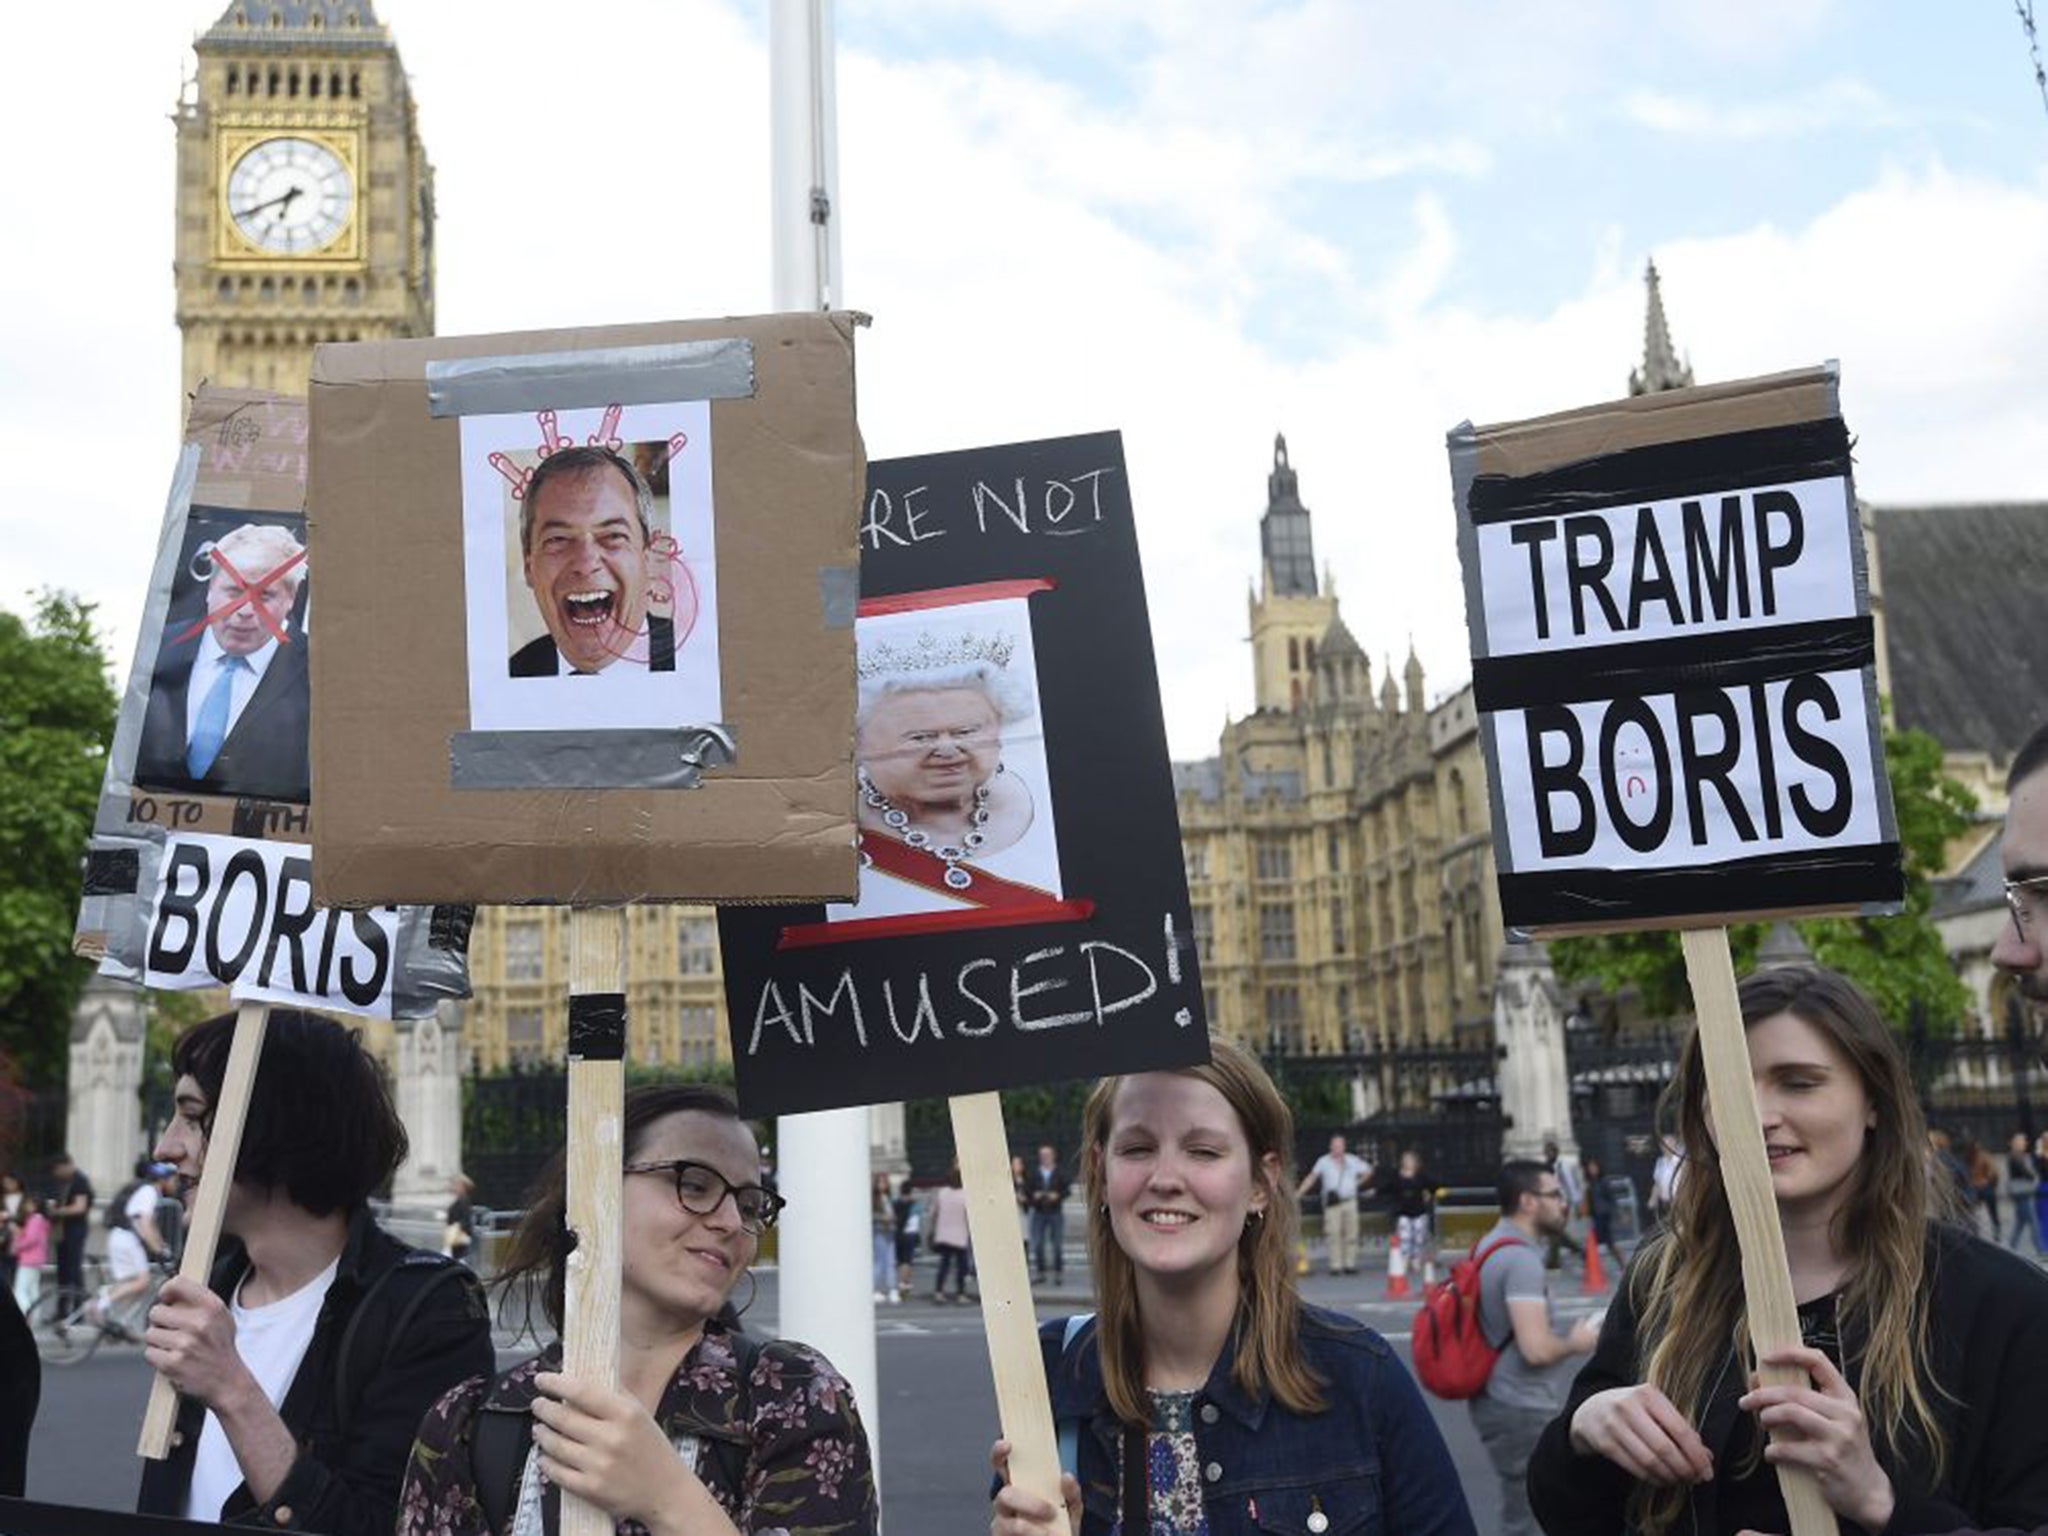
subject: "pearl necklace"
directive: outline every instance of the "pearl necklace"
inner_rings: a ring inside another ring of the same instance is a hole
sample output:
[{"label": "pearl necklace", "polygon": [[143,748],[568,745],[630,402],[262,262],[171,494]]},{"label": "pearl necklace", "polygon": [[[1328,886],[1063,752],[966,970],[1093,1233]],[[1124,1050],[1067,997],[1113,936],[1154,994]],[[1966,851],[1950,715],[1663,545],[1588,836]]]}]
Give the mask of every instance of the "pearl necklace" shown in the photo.
[{"label": "pearl necklace", "polygon": [[885,825],[898,834],[907,846],[929,852],[944,863],[943,882],[953,890],[965,890],[973,884],[973,873],[960,865],[975,855],[986,841],[985,827],[990,818],[988,807],[989,790],[985,782],[973,790],[973,808],[970,814],[970,828],[958,844],[935,844],[930,834],[912,823],[906,814],[874,787],[864,768],[857,773],[865,804],[880,811]]}]

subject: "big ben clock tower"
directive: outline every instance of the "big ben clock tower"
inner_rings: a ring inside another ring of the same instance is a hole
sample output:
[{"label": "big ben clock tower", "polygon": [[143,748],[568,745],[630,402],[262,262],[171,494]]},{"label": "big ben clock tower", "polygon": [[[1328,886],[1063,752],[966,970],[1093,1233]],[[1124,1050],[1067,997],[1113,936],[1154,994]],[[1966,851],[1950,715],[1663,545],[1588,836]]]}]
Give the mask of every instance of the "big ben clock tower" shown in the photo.
[{"label": "big ben clock tower", "polygon": [[235,0],[196,43],[197,75],[177,110],[178,186],[175,278],[186,393],[202,382],[304,394],[314,346],[321,342],[421,336],[433,333],[433,185],[396,46],[368,0]]}]

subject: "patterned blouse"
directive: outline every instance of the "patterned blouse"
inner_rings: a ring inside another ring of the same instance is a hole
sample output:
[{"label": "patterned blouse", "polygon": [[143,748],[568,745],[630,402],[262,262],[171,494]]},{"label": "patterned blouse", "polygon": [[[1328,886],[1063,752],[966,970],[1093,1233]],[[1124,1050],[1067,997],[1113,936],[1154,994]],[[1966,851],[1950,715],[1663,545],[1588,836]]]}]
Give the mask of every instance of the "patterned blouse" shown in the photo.
[{"label": "patterned blouse", "polygon": [[[817,1351],[792,1341],[770,1341],[761,1347],[743,1395],[735,1352],[715,1322],[682,1361],[654,1417],[735,1525],[750,1536],[872,1536],[878,1529],[878,1505],[868,1441],[847,1383]],[[490,1529],[477,1497],[470,1450],[480,1410],[530,1412],[538,1371],[559,1369],[560,1345],[555,1346],[493,1381],[475,1377],[444,1395],[422,1422],[401,1489],[397,1536],[505,1536],[534,1520],[533,1490],[546,1490],[534,1456],[519,1483],[495,1502],[509,1512],[500,1529]],[[744,1441],[749,1448],[743,1487],[729,1487],[723,1460],[703,1447],[714,1440]],[[638,1520],[618,1523],[618,1536],[647,1536]]]},{"label": "patterned blouse", "polygon": [[1150,1536],[1207,1536],[1209,1528],[1203,1505],[1204,1492],[1194,1426],[1194,1410],[1198,1391],[1171,1392],[1148,1389],[1150,1420],[1147,1448]]}]

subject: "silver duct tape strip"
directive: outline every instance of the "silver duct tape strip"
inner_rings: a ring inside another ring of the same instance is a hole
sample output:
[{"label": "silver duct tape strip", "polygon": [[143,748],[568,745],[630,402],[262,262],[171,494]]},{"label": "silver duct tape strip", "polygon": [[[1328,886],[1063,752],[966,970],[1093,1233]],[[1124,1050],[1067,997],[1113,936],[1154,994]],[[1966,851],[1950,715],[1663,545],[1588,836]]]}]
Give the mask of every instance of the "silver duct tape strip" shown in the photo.
[{"label": "silver duct tape strip", "polygon": [[[445,907],[399,906],[390,998],[393,1018],[410,1020],[433,1016],[442,1002],[471,996],[467,957],[471,910]],[[88,892],[81,901],[78,931],[104,935],[105,950],[98,967],[101,974],[144,985],[150,913],[158,889],[166,836],[161,828],[138,828],[138,836],[91,839],[90,853],[134,853],[137,879],[133,890]],[[330,1005],[309,994],[303,1006],[347,1008],[339,999]]]},{"label": "silver duct tape strip", "polygon": [[450,741],[451,787],[473,789],[698,788],[704,771],[736,762],[736,744],[726,724],[664,729],[464,732]]},{"label": "silver duct tape strip", "polygon": [[[467,962],[468,916],[456,924],[447,921],[448,908],[400,906],[391,1003],[394,1018],[411,1020],[433,1016],[442,1002],[470,997],[471,993]],[[459,943],[451,930],[459,928]]]},{"label": "silver duct tape strip", "polygon": [[823,624],[828,629],[844,629],[852,627],[856,619],[859,596],[859,573],[857,567],[822,567],[818,573],[818,584]]},{"label": "silver duct tape strip", "polygon": [[743,337],[714,340],[509,356],[433,360],[425,365],[430,414],[436,418],[568,408],[747,398],[756,394],[753,344]]},{"label": "silver duct tape strip", "polygon": [[137,758],[152,685],[203,450],[197,442],[184,444],[167,498],[163,529],[138,630],[135,654],[120,702],[94,827],[100,834],[117,835],[129,832],[131,783],[126,778]]}]

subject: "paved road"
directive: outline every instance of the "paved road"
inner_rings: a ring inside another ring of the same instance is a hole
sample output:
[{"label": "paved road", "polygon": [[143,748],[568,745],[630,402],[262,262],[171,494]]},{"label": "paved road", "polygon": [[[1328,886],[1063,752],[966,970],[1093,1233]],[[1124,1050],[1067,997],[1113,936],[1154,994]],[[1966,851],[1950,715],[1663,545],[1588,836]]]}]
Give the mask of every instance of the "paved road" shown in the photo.
[{"label": "paved road", "polygon": [[[983,1351],[979,1309],[916,1301],[877,1308],[880,1381],[879,1435],[884,1506],[891,1536],[950,1536],[986,1529],[986,1452],[995,1432],[994,1396]],[[101,1508],[131,1508],[137,1474],[132,1448],[148,1386],[147,1373],[134,1349],[109,1346],[88,1362],[63,1370],[47,1369],[30,1464],[29,1497]],[[1407,1330],[1414,1303],[1380,1300],[1381,1281],[1369,1275],[1339,1282],[1315,1275],[1303,1283],[1307,1299],[1353,1312],[1388,1336],[1406,1360]],[[1481,1536],[1495,1536],[1495,1483],[1462,1405],[1431,1402],[1471,1502]],[[1065,1293],[1040,1295],[1039,1314],[1050,1317],[1089,1306],[1075,1286],[1079,1268],[1070,1272]],[[772,1274],[749,1316],[750,1325],[772,1333],[777,1306]],[[1587,1311],[1600,1303],[1572,1295],[1573,1281],[1558,1284],[1561,1310]],[[507,1364],[522,1352],[507,1348]]]}]

